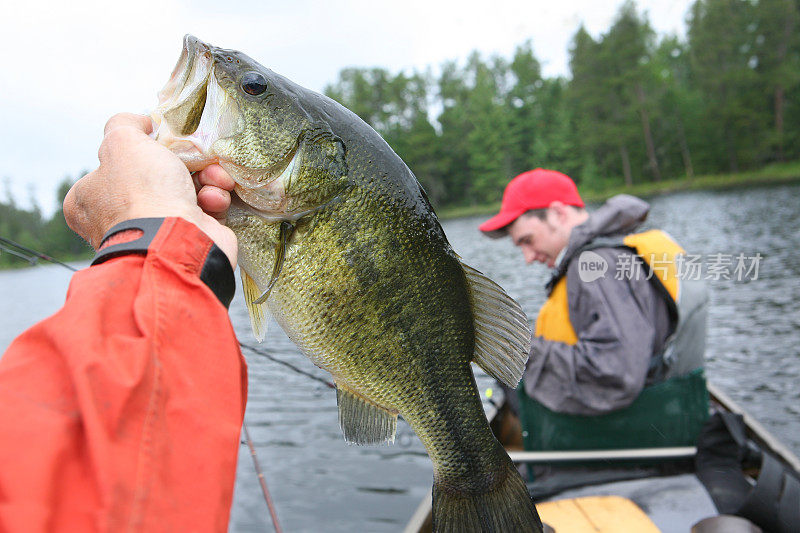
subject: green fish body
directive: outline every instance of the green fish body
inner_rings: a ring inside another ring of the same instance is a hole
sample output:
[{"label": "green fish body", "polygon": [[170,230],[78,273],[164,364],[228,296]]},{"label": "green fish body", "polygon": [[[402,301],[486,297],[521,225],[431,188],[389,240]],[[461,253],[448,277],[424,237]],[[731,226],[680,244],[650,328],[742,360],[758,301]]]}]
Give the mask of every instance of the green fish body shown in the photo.
[{"label": "green fish body", "polygon": [[158,140],[180,155],[191,169],[219,161],[237,183],[227,223],[239,240],[239,259],[247,304],[256,338],[263,339],[268,315],[272,315],[292,340],[318,366],[331,373],[336,383],[340,425],[347,441],[366,445],[393,441],[398,413],[409,423],[427,449],[434,468],[434,523],[436,531],[542,531],[540,522],[523,481],[487,423],[470,365],[473,360],[491,375],[514,387],[522,374],[531,337],[524,312],[502,289],[477,271],[463,264],[450,246],[423,191],[412,172],[373,129],[341,105],[273,73],[239,52],[211,47],[187,35],[179,64],[162,93],[154,118]]}]

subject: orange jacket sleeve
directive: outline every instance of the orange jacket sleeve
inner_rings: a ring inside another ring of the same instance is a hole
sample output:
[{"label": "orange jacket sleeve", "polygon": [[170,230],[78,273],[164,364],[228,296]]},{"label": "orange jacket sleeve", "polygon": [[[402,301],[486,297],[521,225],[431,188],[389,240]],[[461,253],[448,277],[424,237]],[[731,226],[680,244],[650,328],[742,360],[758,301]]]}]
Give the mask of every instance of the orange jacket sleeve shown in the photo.
[{"label": "orange jacket sleeve", "polygon": [[219,261],[221,252],[199,228],[180,218],[165,218],[144,255],[124,255],[81,271],[73,276],[63,309],[17,337],[0,361],[0,531],[225,531],[228,524],[246,396],[246,369],[226,308],[204,282],[212,256],[228,270],[220,273],[233,280],[229,262]]}]

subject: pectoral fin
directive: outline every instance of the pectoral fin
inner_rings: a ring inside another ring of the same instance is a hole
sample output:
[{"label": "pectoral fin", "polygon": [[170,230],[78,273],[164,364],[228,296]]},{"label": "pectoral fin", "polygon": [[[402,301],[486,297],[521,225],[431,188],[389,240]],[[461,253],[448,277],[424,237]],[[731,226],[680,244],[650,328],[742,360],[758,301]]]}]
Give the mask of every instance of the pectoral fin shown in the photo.
[{"label": "pectoral fin", "polygon": [[269,313],[264,305],[258,304],[254,302],[259,298],[260,291],[254,280],[242,269],[240,269],[245,301],[250,319],[253,332],[258,342],[262,342],[266,334],[267,324]]},{"label": "pectoral fin", "polygon": [[336,381],[337,401],[339,412],[339,423],[346,441],[358,444],[372,444],[393,443],[395,438],[397,419],[397,415],[371,402],[365,398],[350,390],[340,383]]},{"label": "pectoral fin", "polygon": [[287,245],[288,241],[294,231],[295,227],[291,222],[283,221],[280,225],[280,233],[278,242],[276,246],[276,258],[271,278],[267,287],[263,293],[254,300],[254,304],[263,304],[268,298],[270,293],[280,274],[284,263]]},{"label": "pectoral fin", "polygon": [[462,263],[471,292],[475,324],[475,350],[473,361],[491,376],[512,388],[516,387],[523,373],[531,345],[531,334],[526,317],[518,303],[505,293],[501,287],[476,270]]}]

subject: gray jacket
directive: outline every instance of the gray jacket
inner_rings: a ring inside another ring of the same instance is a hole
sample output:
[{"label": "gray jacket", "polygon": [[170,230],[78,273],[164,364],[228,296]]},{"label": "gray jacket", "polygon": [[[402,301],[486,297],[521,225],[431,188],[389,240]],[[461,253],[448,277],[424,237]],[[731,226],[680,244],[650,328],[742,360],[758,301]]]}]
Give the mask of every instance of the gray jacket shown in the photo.
[{"label": "gray jacket", "polygon": [[[652,356],[662,352],[674,326],[665,300],[647,278],[641,261],[628,249],[603,247],[591,249],[610,265],[604,276],[589,282],[582,282],[579,273],[579,261],[573,261],[583,248],[597,238],[620,236],[634,232],[647,216],[649,204],[628,194],[612,197],[591,215],[587,221],[573,229],[563,257],[557,267],[551,285],[566,273],[569,315],[578,340],[575,346],[534,337],[529,361],[524,376],[524,386],[527,394],[554,411],[585,415],[601,414],[628,406],[645,386]],[[624,268],[625,276],[615,275]]]}]

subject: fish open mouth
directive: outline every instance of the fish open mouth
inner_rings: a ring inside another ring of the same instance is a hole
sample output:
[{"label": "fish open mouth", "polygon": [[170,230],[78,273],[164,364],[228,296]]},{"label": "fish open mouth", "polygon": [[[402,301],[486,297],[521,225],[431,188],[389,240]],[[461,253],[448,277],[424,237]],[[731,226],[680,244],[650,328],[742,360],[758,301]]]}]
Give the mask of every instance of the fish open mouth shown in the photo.
[{"label": "fish open mouth", "polygon": [[234,136],[244,129],[240,121],[239,104],[220,85],[215,74],[214,48],[188,34],[184,39],[181,55],[169,79],[158,95],[159,103],[151,115],[154,124],[153,137],[168,148],[180,158],[191,172],[197,171],[217,162],[229,173],[236,183],[235,195],[261,216],[283,219],[293,214],[287,212],[290,201],[286,193],[293,180],[297,178],[303,157],[303,143],[299,143],[275,169],[253,168],[239,164],[216,152],[214,145],[218,140]]},{"label": "fish open mouth", "polygon": [[214,74],[214,63],[210,47],[188,34],[184,39],[182,53],[167,83],[158,94],[159,103],[151,115],[154,125],[154,138],[180,157],[190,171],[196,171],[220,160],[214,152],[213,144],[219,139],[231,136],[238,130],[238,105],[219,85]]}]

